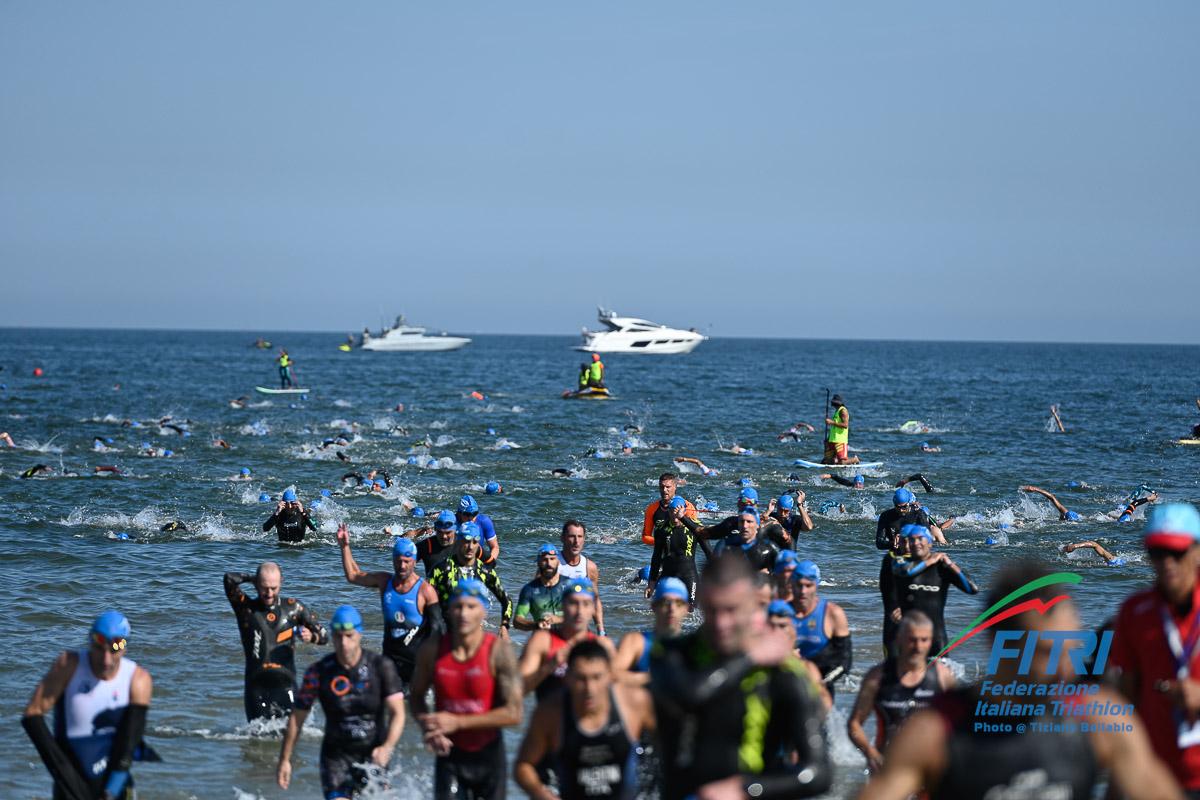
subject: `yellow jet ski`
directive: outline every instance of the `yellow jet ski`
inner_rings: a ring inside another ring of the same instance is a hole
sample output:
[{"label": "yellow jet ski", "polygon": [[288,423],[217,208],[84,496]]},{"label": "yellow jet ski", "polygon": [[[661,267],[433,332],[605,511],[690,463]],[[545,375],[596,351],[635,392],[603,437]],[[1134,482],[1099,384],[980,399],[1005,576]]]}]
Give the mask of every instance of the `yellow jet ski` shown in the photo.
[{"label": "yellow jet ski", "polygon": [[565,390],[562,395],[563,399],[604,400],[616,399],[607,388],[589,387],[578,390]]}]

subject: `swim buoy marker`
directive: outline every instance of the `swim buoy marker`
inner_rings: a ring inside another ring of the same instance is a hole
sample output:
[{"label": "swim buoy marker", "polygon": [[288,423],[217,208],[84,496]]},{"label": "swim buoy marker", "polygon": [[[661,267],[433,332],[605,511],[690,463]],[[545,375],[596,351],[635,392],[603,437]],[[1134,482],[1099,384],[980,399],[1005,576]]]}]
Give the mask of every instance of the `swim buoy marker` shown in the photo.
[{"label": "swim buoy marker", "polygon": [[33,371],[33,377],[42,377],[44,373],[42,367],[35,367]]}]

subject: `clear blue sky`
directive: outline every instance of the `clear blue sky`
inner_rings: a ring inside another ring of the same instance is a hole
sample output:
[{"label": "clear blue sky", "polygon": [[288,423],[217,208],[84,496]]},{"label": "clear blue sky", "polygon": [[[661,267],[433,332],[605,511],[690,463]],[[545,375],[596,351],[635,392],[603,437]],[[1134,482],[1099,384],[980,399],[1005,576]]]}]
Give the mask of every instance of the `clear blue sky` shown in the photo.
[{"label": "clear blue sky", "polygon": [[0,6],[0,245],[6,325],[355,330],[403,310],[415,321],[460,332],[572,333],[595,320],[595,304],[719,335],[1200,342],[1200,4],[1194,2],[842,3],[430,3],[366,2],[44,3],[10,1]]}]

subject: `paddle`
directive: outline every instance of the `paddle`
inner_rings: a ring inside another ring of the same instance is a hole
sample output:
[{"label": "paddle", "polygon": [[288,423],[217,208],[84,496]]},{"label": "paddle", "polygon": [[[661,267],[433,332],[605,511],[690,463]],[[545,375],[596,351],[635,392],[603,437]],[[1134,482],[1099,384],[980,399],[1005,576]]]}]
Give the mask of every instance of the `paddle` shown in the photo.
[{"label": "paddle", "polygon": [[[823,448],[825,447],[824,442],[828,441],[829,425],[828,423],[830,407],[830,399],[831,395],[829,387],[824,387],[826,392],[826,398],[823,417],[826,421],[824,428]],[[824,451],[823,449],[822,458],[822,462],[824,459]]]}]

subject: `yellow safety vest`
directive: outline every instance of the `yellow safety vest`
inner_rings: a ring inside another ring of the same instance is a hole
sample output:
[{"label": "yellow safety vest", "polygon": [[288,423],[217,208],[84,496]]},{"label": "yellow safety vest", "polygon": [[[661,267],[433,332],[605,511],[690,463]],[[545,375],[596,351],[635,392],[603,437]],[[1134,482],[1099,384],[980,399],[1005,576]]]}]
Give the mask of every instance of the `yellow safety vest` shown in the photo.
[{"label": "yellow safety vest", "polygon": [[282,368],[286,368],[290,366],[290,360],[289,356],[285,354],[279,357],[279,366]]},{"label": "yellow safety vest", "polygon": [[590,366],[590,378],[592,383],[598,384],[602,382],[603,378],[603,366],[602,362],[593,362]]},{"label": "yellow safety vest", "polygon": [[[849,414],[848,409],[844,406],[840,406],[831,417],[834,421],[843,422],[848,426],[844,428],[830,425],[827,436],[827,441],[836,444],[841,444],[848,443],[848,428]],[[845,417],[840,416],[845,411]]]}]

